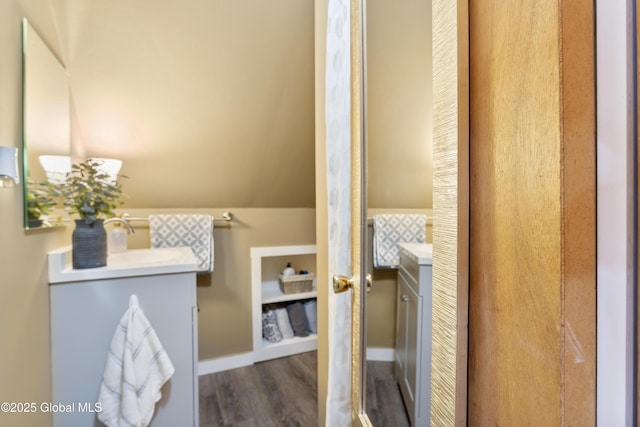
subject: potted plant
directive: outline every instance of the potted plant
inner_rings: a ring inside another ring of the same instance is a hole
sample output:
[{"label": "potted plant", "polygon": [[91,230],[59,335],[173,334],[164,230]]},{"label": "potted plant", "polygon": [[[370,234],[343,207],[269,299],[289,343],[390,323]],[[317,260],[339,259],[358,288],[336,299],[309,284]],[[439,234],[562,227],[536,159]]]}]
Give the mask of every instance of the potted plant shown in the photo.
[{"label": "potted plant", "polygon": [[49,214],[57,204],[55,198],[60,195],[58,188],[53,184],[46,181],[36,181],[28,180],[27,185],[27,221],[30,228],[40,227],[43,223],[42,217]]},{"label": "potted plant", "polygon": [[105,266],[107,257],[107,246],[106,233],[103,222],[105,218],[115,217],[115,208],[122,204],[121,198],[123,194],[120,183],[104,171],[100,169],[101,161],[93,158],[77,164],[73,164],[61,189],[66,209],[72,214],[77,214],[81,218],[74,221],[76,225],[72,235],[72,260],[74,269],[92,268]]}]

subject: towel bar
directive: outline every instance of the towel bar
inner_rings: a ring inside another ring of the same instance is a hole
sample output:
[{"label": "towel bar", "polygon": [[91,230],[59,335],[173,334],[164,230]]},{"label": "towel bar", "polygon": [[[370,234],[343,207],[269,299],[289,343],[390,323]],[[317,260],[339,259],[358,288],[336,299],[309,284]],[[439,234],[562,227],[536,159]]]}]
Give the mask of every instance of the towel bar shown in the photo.
[{"label": "towel bar", "polygon": [[[64,223],[69,223],[75,220],[68,218],[53,218],[48,221],[48,224],[51,226],[61,225]],[[223,213],[221,217],[213,217],[214,222],[230,222],[234,219],[231,213],[227,211]],[[120,217],[123,219],[130,222],[133,221],[143,221],[148,222],[148,217],[132,217],[125,213]]]},{"label": "towel bar", "polygon": [[[220,217],[214,217],[214,221],[217,222],[227,222],[232,221],[233,218],[231,213],[227,211],[228,212],[223,212],[222,216]],[[127,214],[125,212],[122,216],[122,218],[128,221],[148,221],[148,217],[131,217]]]},{"label": "towel bar", "polygon": [[[373,226],[373,217],[367,217],[367,225],[369,226]],[[429,216],[427,216],[427,224],[432,224],[433,220],[433,217]]]}]

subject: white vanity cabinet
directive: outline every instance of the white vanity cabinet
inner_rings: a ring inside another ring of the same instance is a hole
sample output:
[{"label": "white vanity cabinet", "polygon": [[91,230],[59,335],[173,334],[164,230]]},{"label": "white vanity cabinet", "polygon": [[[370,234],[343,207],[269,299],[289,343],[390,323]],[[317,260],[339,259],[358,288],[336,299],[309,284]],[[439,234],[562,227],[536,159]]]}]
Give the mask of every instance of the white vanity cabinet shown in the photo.
[{"label": "white vanity cabinet", "polygon": [[174,374],[162,388],[162,398],[156,405],[151,427],[198,426],[197,325],[196,280],[197,261],[189,248],[166,249],[131,250],[121,254],[109,255],[107,266],[93,269],[74,270],[69,266],[70,250],[53,251],[49,254],[52,384],[52,401],[65,411],[52,411],[53,427],[81,427],[102,425],[97,416],[99,391],[112,338],[121,318],[129,307],[130,295],[135,294],[141,309],[153,328],[175,368]]},{"label": "white vanity cabinet", "polygon": [[426,426],[430,424],[430,401],[432,313],[432,244],[400,243],[400,263],[398,271],[397,306],[395,365],[395,373],[412,426]]},{"label": "white vanity cabinet", "polygon": [[317,349],[317,334],[312,334],[307,337],[295,337],[275,343],[270,343],[262,337],[262,314],[264,305],[278,303],[317,298],[317,284],[314,278],[312,291],[301,293],[285,294],[280,290],[278,275],[285,267],[287,262],[292,262],[293,267],[297,270],[304,269],[314,273],[316,265],[315,263],[316,245],[298,245],[291,246],[253,247],[250,251],[251,260],[252,294],[253,355],[256,362],[277,358]]}]

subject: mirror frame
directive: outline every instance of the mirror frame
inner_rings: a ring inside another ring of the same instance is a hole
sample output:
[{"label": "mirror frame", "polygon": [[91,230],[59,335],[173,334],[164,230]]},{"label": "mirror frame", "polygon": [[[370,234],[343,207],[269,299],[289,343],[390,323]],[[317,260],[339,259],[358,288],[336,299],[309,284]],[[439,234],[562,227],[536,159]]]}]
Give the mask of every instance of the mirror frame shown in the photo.
[{"label": "mirror frame", "polygon": [[[433,87],[433,308],[432,331],[431,425],[467,425],[468,298],[469,282],[469,88],[468,0],[432,0]],[[366,171],[365,98],[364,40],[365,26],[363,16],[366,12],[365,0],[351,0],[351,68],[352,186],[352,224],[361,226],[352,228],[352,243],[361,247],[357,258],[352,258],[353,271],[360,271],[360,276],[353,286],[352,321],[352,417],[354,426],[372,426],[366,411],[365,395],[366,361],[365,304],[361,284],[366,283],[364,265],[362,245],[366,234],[366,189],[363,185]]]},{"label": "mirror frame", "polygon": [[[62,143],[46,154],[62,155],[69,156],[71,151],[70,106],[70,89],[67,71],[64,65],[36,30],[29,22],[27,18],[22,18],[22,25],[22,119],[22,166],[24,214],[24,230],[52,228],[61,225],[59,221],[55,222],[46,222],[39,226],[29,225],[28,210],[29,175],[40,166],[29,161],[29,142],[34,140],[30,134],[29,129],[33,128],[33,108],[33,88],[45,86],[42,81],[59,83],[64,79],[67,84],[63,87],[46,84],[46,90],[40,91],[49,95],[47,99],[52,99],[51,93],[58,102],[54,104],[44,103],[45,113],[37,113],[42,117],[47,116],[50,120],[44,124],[40,123],[35,127],[44,129],[54,135],[54,141]],[[56,73],[47,73],[45,78],[33,80],[29,78],[30,68],[34,66],[33,56],[37,53],[30,49],[33,45],[33,40],[37,40],[37,44],[42,46],[36,50],[46,51],[47,55],[41,55],[37,63],[51,65],[48,70]],[[44,168],[42,168],[42,178],[36,181],[46,180]],[[62,114],[67,121],[61,124],[59,119]],[[38,104],[38,108],[44,106]]]},{"label": "mirror frame", "polygon": [[351,262],[352,272],[356,273],[352,287],[352,328],[351,341],[352,351],[351,374],[351,400],[352,422],[354,426],[373,427],[366,411],[366,275],[366,251],[367,221],[366,152],[367,146],[366,131],[366,71],[365,44],[366,0],[350,0],[350,43],[351,55],[350,62],[351,84],[350,92],[351,102]]},{"label": "mirror frame", "polygon": [[469,17],[467,0],[434,0],[432,4],[433,82],[433,137],[434,187],[433,256],[433,293],[431,405],[431,424],[436,425],[467,425],[468,306],[469,286]]}]

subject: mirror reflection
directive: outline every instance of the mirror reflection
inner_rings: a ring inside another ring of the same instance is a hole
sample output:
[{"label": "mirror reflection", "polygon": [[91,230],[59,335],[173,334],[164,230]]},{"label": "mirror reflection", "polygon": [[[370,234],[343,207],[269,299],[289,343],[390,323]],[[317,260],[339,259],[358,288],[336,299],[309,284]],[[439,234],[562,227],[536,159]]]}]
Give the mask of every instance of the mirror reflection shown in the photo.
[{"label": "mirror reflection", "polygon": [[55,206],[58,194],[56,186],[70,168],[70,103],[68,78],[64,67],[51,51],[28,21],[23,19],[23,134],[24,175],[25,225],[27,229],[52,226],[49,216]]},{"label": "mirror reflection", "polygon": [[[390,2],[379,0],[366,0],[366,64],[367,86],[366,100],[368,183],[367,200],[369,223],[367,234],[372,285],[366,299],[367,331],[367,352],[365,409],[373,426],[387,426],[419,425],[425,412],[423,396],[417,393],[421,354],[418,319],[423,315],[424,301],[417,282],[414,291],[411,280],[401,280],[397,262],[384,262],[385,246],[373,244],[384,241],[381,215],[395,215],[389,218],[413,222],[427,218],[426,230],[421,237],[412,232],[406,240],[416,239],[431,243],[432,175],[432,126],[431,3],[425,0]],[[392,234],[405,226],[396,224],[389,225]]]}]

